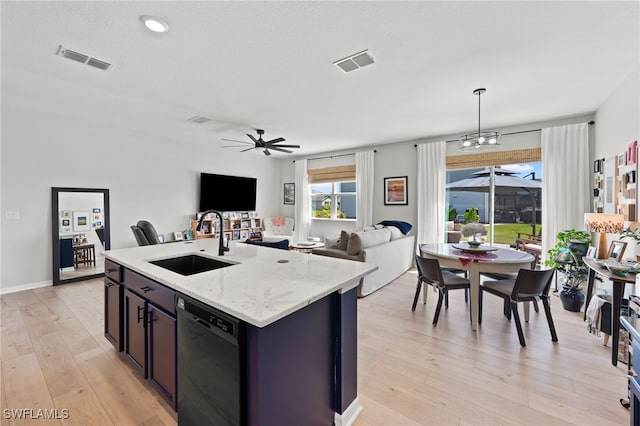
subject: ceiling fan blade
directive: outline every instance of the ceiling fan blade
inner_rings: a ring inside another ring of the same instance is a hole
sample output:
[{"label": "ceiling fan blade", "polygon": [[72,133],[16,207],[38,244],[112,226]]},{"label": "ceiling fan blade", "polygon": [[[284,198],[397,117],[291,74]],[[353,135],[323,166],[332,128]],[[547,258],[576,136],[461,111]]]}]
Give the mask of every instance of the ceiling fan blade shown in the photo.
[{"label": "ceiling fan blade", "polygon": [[283,149],[276,146],[270,146],[269,149],[281,152],[288,153],[292,153],[292,151]]},{"label": "ceiling fan blade", "polygon": [[274,144],[276,143],[285,141],[285,139],[281,137],[265,142],[267,144]]},{"label": "ceiling fan blade", "polygon": [[283,145],[273,145],[269,147],[276,147],[293,148],[300,148],[300,145],[290,145],[287,144]]},{"label": "ceiling fan blade", "polygon": [[250,134],[246,134],[256,145],[260,146],[261,144],[261,142],[252,135]]},{"label": "ceiling fan blade", "polygon": [[[245,148],[245,146],[241,145],[224,145],[226,146],[221,146],[221,148]],[[251,148],[249,149],[253,149],[255,148]]]},{"label": "ceiling fan blade", "polygon": [[245,152],[255,149],[255,147],[250,147],[252,148],[248,148],[240,151],[241,152]]},{"label": "ceiling fan blade", "polygon": [[264,151],[263,151],[266,156],[270,156],[272,154],[267,150],[269,149],[264,149]]},{"label": "ceiling fan blade", "polygon": [[227,139],[219,139],[223,141],[234,142],[245,144],[252,144],[251,142],[235,140]]}]

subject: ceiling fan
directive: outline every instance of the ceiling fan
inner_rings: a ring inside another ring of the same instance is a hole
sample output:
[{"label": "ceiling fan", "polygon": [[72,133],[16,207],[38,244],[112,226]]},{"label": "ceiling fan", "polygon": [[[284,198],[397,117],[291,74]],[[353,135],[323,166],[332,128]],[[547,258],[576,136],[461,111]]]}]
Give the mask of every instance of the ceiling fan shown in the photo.
[{"label": "ceiling fan", "polygon": [[[300,145],[283,145],[278,143],[286,141],[281,137],[273,139],[269,141],[264,141],[262,137],[264,133],[264,129],[256,129],[258,136],[257,140],[252,134],[246,134],[252,141],[252,142],[227,139],[222,139],[220,140],[244,144],[255,145],[242,150],[239,152],[245,152],[254,149],[263,149],[263,153],[267,156],[271,155],[270,149],[271,150],[292,154],[292,151],[282,148],[300,148]],[[223,148],[233,148],[242,147],[242,145],[224,145]]]}]

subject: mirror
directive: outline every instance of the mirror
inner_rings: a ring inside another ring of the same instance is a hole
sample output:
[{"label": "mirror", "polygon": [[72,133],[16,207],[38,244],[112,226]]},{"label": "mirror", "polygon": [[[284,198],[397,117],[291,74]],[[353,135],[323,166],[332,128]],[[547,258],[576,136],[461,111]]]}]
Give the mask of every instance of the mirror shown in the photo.
[{"label": "mirror", "polygon": [[109,189],[71,188],[52,187],[52,246],[53,256],[52,267],[53,285],[68,283],[104,276],[104,258],[103,251],[110,249],[109,200]]}]

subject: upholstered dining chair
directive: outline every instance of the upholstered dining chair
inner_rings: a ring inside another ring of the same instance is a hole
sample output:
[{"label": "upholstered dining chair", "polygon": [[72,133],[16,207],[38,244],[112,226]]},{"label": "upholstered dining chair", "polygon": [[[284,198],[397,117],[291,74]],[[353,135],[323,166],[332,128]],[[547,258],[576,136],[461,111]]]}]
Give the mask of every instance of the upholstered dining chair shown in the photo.
[{"label": "upholstered dining chair", "polygon": [[151,223],[145,220],[139,220],[137,223],[137,227],[141,229],[150,245],[160,244],[160,240],[159,240],[157,231]]},{"label": "upholstered dining chair", "polygon": [[[426,258],[416,255],[416,263],[418,271],[418,282],[411,311],[415,311],[421,289],[426,293],[428,288],[423,288],[425,284],[432,285],[438,292],[438,300],[435,313],[434,312],[433,326],[437,325],[438,320],[443,301],[447,295],[449,290],[463,289],[467,292],[470,287],[470,281],[466,278],[462,277],[451,272],[441,269],[437,259]],[[423,302],[426,303],[426,297]]]},{"label": "upholstered dining chair", "polygon": [[[554,275],[555,269],[543,270],[534,270],[520,269],[516,278],[496,281],[487,281],[480,284],[478,318],[478,322],[482,323],[483,303],[483,293],[488,292],[504,299],[505,303],[504,312],[508,319],[513,316],[521,346],[526,348],[526,344],[519,315],[517,306],[519,302],[526,302],[540,300],[543,305],[553,342],[558,341],[557,335],[551,314],[549,300],[549,293],[552,279]],[[525,307],[525,321],[529,322],[529,316],[528,307]],[[511,309],[507,310],[506,304],[508,302]]]},{"label": "upholstered dining chair", "polygon": [[143,246],[150,245],[144,233],[141,228],[136,225],[131,225],[131,229],[137,242],[139,246]]}]

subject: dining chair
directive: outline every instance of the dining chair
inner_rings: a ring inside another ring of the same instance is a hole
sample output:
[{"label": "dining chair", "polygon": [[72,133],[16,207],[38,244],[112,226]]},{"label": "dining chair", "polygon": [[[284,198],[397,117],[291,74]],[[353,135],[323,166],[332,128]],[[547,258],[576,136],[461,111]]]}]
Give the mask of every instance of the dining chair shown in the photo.
[{"label": "dining chair", "polygon": [[[483,293],[487,292],[505,299],[504,312],[508,319],[513,316],[521,346],[526,348],[526,344],[519,315],[517,306],[519,302],[527,302],[539,300],[542,302],[553,342],[559,341],[558,340],[550,309],[549,298],[549,293],[552,279],[554,275],[555,269],[553,268],[548,270],[536,270],[520,269],[516,278],[496,281],[487,281],[480,284],[478,316],[478,322],[482,323],[483,301]],[[529,314],[528,307],[525,307],[525,321],[529,322]],[[505,308],[507,301],[511,309]]]},{"label": "dining chair", "polygon": [[[415,311],[420,292],[422,289],[426,295],[427,289],[422,287],[426,284],[430,285],[438,291],[438,300],[433,321],[433,326],[437,325],[438,320],[443,301],[447,295],[449,290],[463,289],[467,292],[470,287],[470,282],[468,279],[446,270],[442,270],[437,259],[426,258],[416,255],[416,263],[418,271],[418,281],[411,312]],[[426,297],[423,302],[426,303]]]}]

